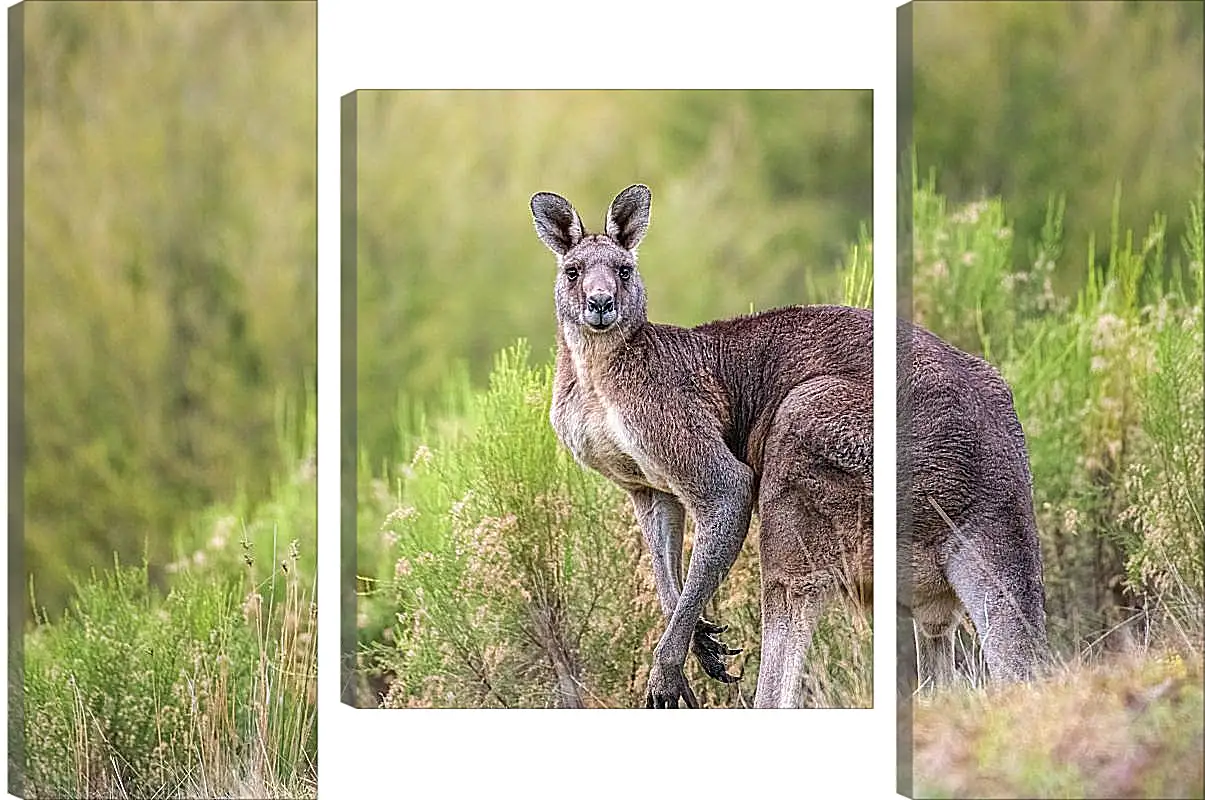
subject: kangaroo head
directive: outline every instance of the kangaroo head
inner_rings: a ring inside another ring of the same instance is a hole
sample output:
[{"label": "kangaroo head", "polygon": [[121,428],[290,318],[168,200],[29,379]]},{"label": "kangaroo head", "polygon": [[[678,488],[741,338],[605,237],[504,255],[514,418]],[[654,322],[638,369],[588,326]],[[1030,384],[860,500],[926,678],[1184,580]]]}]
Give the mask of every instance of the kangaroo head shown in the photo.
[{"label": "kangaroo head", "polygon": [[651,193],[645,185],[636,184],[620,192],[612,202],[606,216],[605,234],[588,234],[583,227],[580,216],[569,202],[559,195],[543,192],[532,196],[531,208],[538,237],[557,255],[558,272],[555,287],[555,298],[558,322],[567,331],[580,331],[589,336],[624,336],[646,321],[645,292],[636,267],[636,249],[648,229]]}]

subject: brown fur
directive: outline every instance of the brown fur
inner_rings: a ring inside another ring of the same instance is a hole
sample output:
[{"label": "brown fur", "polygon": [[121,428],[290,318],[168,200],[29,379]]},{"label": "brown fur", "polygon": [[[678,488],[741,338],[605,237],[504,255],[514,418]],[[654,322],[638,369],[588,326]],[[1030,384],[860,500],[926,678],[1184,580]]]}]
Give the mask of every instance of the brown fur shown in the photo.
[{"label": "brown fur", "polygon": [[898,602],[902,613],[913,620],[915,653],[906,646],[901,656],[905,691],[914,691],[915,683],[941,685],[954,675],[953,635],[965,612],[969,614],[979,635],[991,679],[1020,681],[1035,676],[1049,656],[1045,620],[1042,563],[1032,497],[1032,484],[1024,435],[1013,405],[1011,391],[997,371],[983,360],[954,348],[929,332],[901,321],[899,329],[898,380],[899,501]]},{"label": "brown fur", "polygon": [[[531,200],[538,235],[557,256],[558,350],[551,421],[561,440],[577,459],[628,491],[653,559],[657,591],[668,625],[656,648],[646,701],[650,708],[697,704],[682,669],[689,648],[712,677],[731,682],[721,658],[735,653],[715,638],[723,631],[699,615],[728,572],[744,540],[755,503],[761,522],[763,645],[756,702],[758,706],[798,706],[802,699],[803,661],[824,603],[842,593],[865,600],[871,585],[872,395],[872,317],[868,311],[834,306],[784,308],[685,329],[648,322],[635,253],[649,220],[649,192],[638,184],[617,195],[608,212],[605,235],[588,235],[573,207],[561,197],[541,192]],[[686,511],[696,520],[696,539],[684,582],[681,576],[682,525]]]}]

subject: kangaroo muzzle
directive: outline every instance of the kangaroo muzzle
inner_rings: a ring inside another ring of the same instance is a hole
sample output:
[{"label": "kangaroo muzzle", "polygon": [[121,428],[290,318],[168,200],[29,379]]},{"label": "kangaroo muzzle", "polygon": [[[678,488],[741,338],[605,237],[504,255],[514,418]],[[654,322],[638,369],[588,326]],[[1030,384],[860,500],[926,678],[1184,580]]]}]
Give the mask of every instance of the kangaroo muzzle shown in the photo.
[{"label": "kangaroo muzzle", "polygon": [[587,297],[584,317],[587,324],[597,330],[604,330],[614,323],[617,317],[617,313],[613,295],[608,293],[594,293]]}]

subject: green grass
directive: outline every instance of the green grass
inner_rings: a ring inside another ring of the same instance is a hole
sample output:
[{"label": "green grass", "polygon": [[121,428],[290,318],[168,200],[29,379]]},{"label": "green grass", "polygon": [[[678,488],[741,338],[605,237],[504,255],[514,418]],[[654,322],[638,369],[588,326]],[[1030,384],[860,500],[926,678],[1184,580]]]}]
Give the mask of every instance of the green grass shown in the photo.
[{"label": "green grass", "polygon": [[[384,471],[362,460],[358,510],[360,575],[358,703],[394,707],[543,707],[547,706],[628,707],[642,705],[652,651],[663,629],[648,556],[626,495],[598,474],[580,468],[558,441],[550,425],[551,366],[530,364],[530,350],[521,342],[497,355],[487,390],[474,390],[463,371],[452,373],[440,409],[430,416],[411,406],[399,413],[409,450]],[[731,626],[724,639],[746,649],[733,664],[746,677],[728,687],[709,680],[690,659],[687,674],[704,706],[751,706],[757,674],[760,626],[756,523],[743,553],[708,610],[708,617]],[[871,620],[836,607],[823,619],[812,649],[809,691],[813,705],[869,707],[871,700]],[[843,280],[849,302],[870,303],[873,270],[866,232],[847,252]]]},{"label": "green grass", "polygon": [[[912,15],[913,62],[911,67],[914,142],[922,173],[935,164],[940,171],[938,189],[959,204],[979,198],[986,187],[1002,196],[1023,238],[1041,229],[1048,194],[1053,190],[1067,194],[1067,261],[1060,263],[1054,289],[1073,294],[1085,277],[1087,246],[1093,230],[1100,242],[1109,234],[1115,179],[1123,179],[1127,198],[1120,217],[1122,227],[1142,231],[1157,212],[1169,214],[1167,244],[1171,250],[1189,225],[1180,213],[1196,191],[1192,160],[1202,144],[1202,5],[1198,2],[1113,3],[965,2],[927,4]],[[1011,269],[1029,268],[1033,261],[1025,248],[1014,248]]]},{"label": "green grass", "polygon": [[269,500],[243,513],[219,506],[195,517],[193,539],[159,581],[151,579],[148,568],[117,564],[78,580],[68,610],[52,617],[40,611],[24,642],[24,788],[26,797],[314,797],[316,789],[316,616],[315,609],[316,490],[313,457],[313,413],[302,423],[311,433],[302,447],[289,448],[295,468],[277,477]]}]

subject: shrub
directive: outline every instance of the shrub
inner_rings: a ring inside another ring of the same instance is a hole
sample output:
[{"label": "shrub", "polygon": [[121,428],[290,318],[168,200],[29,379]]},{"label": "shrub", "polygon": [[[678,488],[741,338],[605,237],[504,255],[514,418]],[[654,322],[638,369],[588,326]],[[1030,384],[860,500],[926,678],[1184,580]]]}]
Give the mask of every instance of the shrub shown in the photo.
[{"label": "shrub", "polygon": [[193,524],[199,542],[166,568],[166,590],[158,589],[146,565],[97,571],[78,581],[68,610],[53,619],[42,610],[24,640],[24,788],[27,797],[81,796],[126,797],[314,796],[316,785],[316,678],[315,593],[316,491],[313,457],[313,405],[299,423],[309,431],[299,468],[275,480],[272,498],[245,515],[218,507],[197,516]]}]

